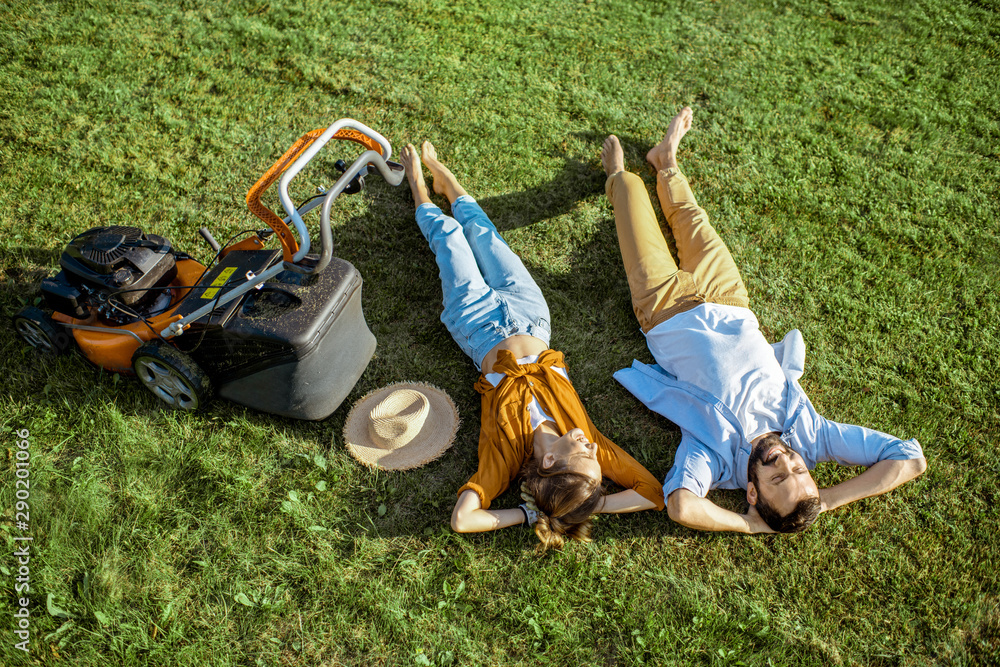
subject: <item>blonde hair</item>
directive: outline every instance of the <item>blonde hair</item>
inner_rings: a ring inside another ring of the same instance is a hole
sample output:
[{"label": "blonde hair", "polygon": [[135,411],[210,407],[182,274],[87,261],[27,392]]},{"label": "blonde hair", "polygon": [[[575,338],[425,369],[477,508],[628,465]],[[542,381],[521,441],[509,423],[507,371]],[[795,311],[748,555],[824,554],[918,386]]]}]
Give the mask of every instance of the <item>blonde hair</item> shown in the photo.
[{"label": "blonde hair", "polygon": [[543,552],[551,548],[561,548],[568,539],[590,541],[591,519],[603,503],[604,490],[601,481],[566,469],[564,464],[543,470],[536,459],[529,457],[520,471],[524,479],[521,487],[523,498],[534,502],[538,512],[538,519],[534,529],[540,543],[538,550]]}]

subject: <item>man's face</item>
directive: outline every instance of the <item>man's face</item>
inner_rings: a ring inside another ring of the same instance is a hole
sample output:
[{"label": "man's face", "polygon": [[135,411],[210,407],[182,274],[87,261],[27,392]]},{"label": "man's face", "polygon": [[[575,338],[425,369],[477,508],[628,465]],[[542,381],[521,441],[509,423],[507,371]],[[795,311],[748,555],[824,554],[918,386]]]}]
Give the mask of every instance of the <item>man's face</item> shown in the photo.
[{"label": "man's face", "polygon": [[811,497],[818,497],[819,489],[809,472],[802,457],[777,438],[765,438],[754,443],[749,464],[751,482],[748,486],[748,502],[756,506],[758,494],[782,516],[789,514],[801,500]]},{"label": "man's face", "polygon": [[[553,442],[543,460],[543,465],[547,468],[556,462],[563,462],[569,471],[584,475],[599,481],[602,476],[600,464],[597,459],[598,446],[588,440],[582,429],[574,428]],[[545,466],[546,461],[552,462]]]}]

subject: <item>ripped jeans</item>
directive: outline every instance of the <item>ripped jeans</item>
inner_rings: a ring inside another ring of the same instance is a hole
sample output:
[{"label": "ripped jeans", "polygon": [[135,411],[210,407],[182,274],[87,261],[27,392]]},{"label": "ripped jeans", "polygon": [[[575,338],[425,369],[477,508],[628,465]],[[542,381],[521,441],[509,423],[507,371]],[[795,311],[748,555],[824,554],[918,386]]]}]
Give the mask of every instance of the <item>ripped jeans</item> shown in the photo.
[{"label": "ripped jeans", "polygon": [[472,197],[465,195],[457,198],[452,207],[453,217],[447,216],[434,204],[424,203],[416,209],[416,222],[434,253],[439,269],[443,293],[443,309],[441,320],[464,353],[472,359],[478,370],[487,353],[506,338],[516,335],[532,335],[548,344],[551,335],[549,310],[540,290],[518,256],[511,251],[483,210]]}]

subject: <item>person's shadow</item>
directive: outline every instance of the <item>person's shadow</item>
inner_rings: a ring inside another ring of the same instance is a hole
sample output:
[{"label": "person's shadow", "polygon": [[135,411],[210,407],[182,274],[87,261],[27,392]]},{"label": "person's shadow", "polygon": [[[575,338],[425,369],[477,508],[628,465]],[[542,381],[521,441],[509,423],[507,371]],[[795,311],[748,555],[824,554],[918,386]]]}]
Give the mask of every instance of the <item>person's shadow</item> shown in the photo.
[{"label": "person's shadow", "polygon": [[[598,157],[599,149],[607,135],[595,133],[573,133],[573,137],[586,145],[595,147],[593,157],[565,154],[558,156],[564,161],[561,170],[549,181],[523,191],[476,199],[501,233],[558,217],[569,212],[581,202],[604,192],[605,176]],[[645,179],[649,178],[648,183],[654,183],[653,175],[645,160],[645,154],[652,147],[647,141],[626,135],[618,135],[624,152],[626,165]]]}]

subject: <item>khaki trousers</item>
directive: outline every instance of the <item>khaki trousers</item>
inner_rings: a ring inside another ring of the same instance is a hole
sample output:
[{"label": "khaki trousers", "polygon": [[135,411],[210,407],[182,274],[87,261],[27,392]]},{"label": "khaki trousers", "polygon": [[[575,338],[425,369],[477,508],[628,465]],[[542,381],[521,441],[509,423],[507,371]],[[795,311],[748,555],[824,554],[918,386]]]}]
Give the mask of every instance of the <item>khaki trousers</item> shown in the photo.
[{"label": "khaki trousers", "polygon": [[635,174],[623,171],[609,177],[606,183],[606,193],[613,206],[619,242],[635,314],[644,333],[673,316],[707,302],[748,307],[748,294],[738,270],[726,246],[709,222],[708,215],[697,203],[686,178],[678,169],[666,169],[657,173],[657,191],[663,212],[674,236],[679,262],[674,261],[653,209],[643,181]]}]

